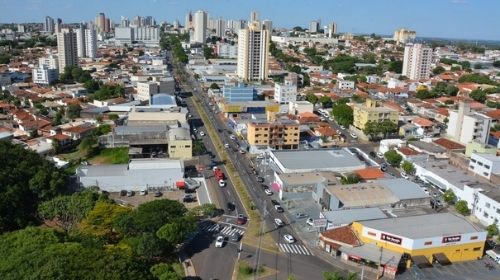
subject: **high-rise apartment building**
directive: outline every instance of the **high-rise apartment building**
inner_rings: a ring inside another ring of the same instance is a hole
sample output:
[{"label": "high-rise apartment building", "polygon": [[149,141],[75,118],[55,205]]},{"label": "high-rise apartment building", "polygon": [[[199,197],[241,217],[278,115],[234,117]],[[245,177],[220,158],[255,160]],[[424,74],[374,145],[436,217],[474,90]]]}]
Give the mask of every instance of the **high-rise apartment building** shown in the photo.
[{"label": "high-rise apartment building", "polygon": [[276,102],[283,103],[287,103],[296,101],[297,99],[298,92],[297,91],[297,78],[295,73],[294,73],[292,74],[291,74],[285,78],[283,83],[276,82],[275,84],[274,95],[274,99]]},{"label": "high-rise apartment building", "polygon": [[54,19],[49,16],[46,16],[45,19],[44,27],[44,31],[48,33],[54,33]]},{"label": "high-rise apartment building", "polygon": [[128,27],[130,26],[130,22],[128,18],[122,16],[121,19],[120,23],[120,27]]},{"label": "high-rise apartment building", "polygon": [[195,13],[193,18],[194,22],[193,26],[194,28],[193,36],[192,37],[191,42],[196,43],[204,43],[207,37],[207,13],[204,11],[199,10]]},{"label": "high-rise apartment building", "polygon": [[86,55],[86,50],[85,33],[85,29],[82,23],[77,29],[75,29],[77,44],[77,56],[80,57],[85,57]]},{"label": "high-rise apartment building", "polygon": [[222,17],[218,17],[220,18],[216,20],[216,36],[220,38],[223,38],[225,34],[224,35],[225,29],[225,22],[223,18]]},{"label": "high-rise apartment building", "polygon": [[415,39],[416,37],[416,32],[411,30],[409,30],[402,28],[404,29],[399,29],[394,32],[393,40],[397,42],[399,44],[404,44],[411,40]]},{"label": "high-rise apartment building", "polygon": [[185,27],[184,25],[185,30],[189,30],[188,29],[192,28],[192,23],[193,19],[191,11],[186,15],[185,22]]},{"label": "high-rise apartment building", "polygon": [[476,112],[472,111],[469,101],[460,101],[459,104],[458,110],[449,110],[449,119],[447,131],[447,135],[454,140],[458,141],[463,144],[468,144],[469,142],[474,141],[484,144],[488,142],[489,133],[491,126],[492,120],[489,116]]},{"label": "high-rise apartment building", "polygon": [[55,55],[51,54],[46,57],[43,57],[39,58],[39,66],[45,66],[50,69],[57,69],[59,68],[58,57]]},{"label": "high-rise apartment building", "polygon": [[97,55],[97,34],[95,29],[93,28],[88,28],[90,29],[85,29],[85,56],[91,58],[95,58]]},{"label": "high-rise apartment building", "polygon": [[309,31],[309,33],[315,33],[319,32],[320,28],[320,20],[314,20],[310,22]]},{"label": "high-rise apartment building", "polygon": [[97,31],[101,33],[104,32],[105,32],[106,18],[104,13],[100,13],[96,16],[95,20],[95,24],[97,28]]},{"label": "high-rise apartment building", "polygon": [[61,18],[57,18],[56,22],[55,23],[55,32],[59,33],[60,31],[61,33],[62,25],[62,20]]},{"label": "high-rise apartment building", "polygon": [[63,73],[66,66],[78,66],[77,45],[76,34],[70,29],[62,29],[61,32],[57,33],[58,62],[59,64],[59,72]]},{"label": "high-rise apartment building", "polygon": [[337,24],[334,22],[333,22],[328,25],[328,37],[330,38],[334,37],[332,36],[337,33]]},{"label": "high-rise apartment building", "polygon": [[57,69],[52,69],[48,67],[45,65],[41,65],[38,67],[33,69],[32,72],[32,77],[33,83],[41,85],[49,85],[51,84],[58,79],[58,73]]},{"label": "high-rise apartment building", "polygon": [[262,21],[262,28],[268,31],[269,35],[271,35],[273,26],[272,25],[272,21],[268,19]]},{"label": "high-rise apartment building", "polygon": [[238,42],[238,49],[237,72],[238,77],[246,81],[257,81],[266,80],[268,73],[268,59],[269,39],[268,31],[262,28],[258,21],[254,21],[249,23],[247,27],[239,31]]},{"label": "high-rise apartment building", "polygon": [[432,59],[433,52],[432,48],[426,46],[421,44],[409,44],[405,46],[402,74],[410,79],[415,80],[424,79],[428,79],[430,75]]}]

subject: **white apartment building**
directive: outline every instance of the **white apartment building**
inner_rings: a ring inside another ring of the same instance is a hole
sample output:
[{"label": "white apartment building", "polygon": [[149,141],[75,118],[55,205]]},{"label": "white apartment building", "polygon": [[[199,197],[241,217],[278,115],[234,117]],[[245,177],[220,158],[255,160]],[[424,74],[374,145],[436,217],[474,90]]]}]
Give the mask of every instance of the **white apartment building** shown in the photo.
[{"label": "white apartment building", "polygon": [[225,29],[225,22],[223,18],[221,16],[220,18],[216,20],[215,24],[216,36],[220,38],[224,37]]},{"label": "white apartment building", "polygon": [[78,66],[77,45],[76,34],[70,29],[62,29],[61,32],[57,33],[57,45],[58,53],[59,73],[63,73],[66,66]]},{"label": "white apartment building", "polygon": [[47,68],[52,69],[59,69],[59,64],[57,55],[50,54],[49,56],[45,57],[39,58],[39,66],[47,66]]},{"label": "white apartment building", "polygon": [[97,34],[96,29],[93,28],[89,29],[85,29],[85,56],[90,58],[94,58],[97,57]]},{"label": "white apartment building", "polygon": [[309,33],[315,33],[319,32],[320,26],[320,21],[318,20],[314,20],[310,22],[309,29]]},{"label": "white apartment building", "polygon": [[282,103],[286,103],[293,102],[297,100],[297,85],[290,81],[285,79],[284,83],[275,83],[274,96],[274,100],[277,102]]},{"label": "white apartment building", "polygon": [[140,27],[134,26],[136,27],[115,27],[115,36],[114,41],[119,45],[130,44],[135,41],[150,47],[155,47],[159,46],[160,36],[160,29],[157,27],[150,27],[148,26]]},{"label": "white apartment building", "polygon": [[40,85],[49,85],[51,84],[58,79],[58,69],[52,69],[48,67],[45,65],[41,65],[38,67],[33,69],[32,72],[32,77],[33,83]]},{"label": "white apartment building", "polygon": [[473,153],[469,161],[469,170],[475,173],[488,179],[490,179],[492,174],[500,174],[500,157],[493,154],[479,153]]},{"label": "white apartment building", "polygon": [[355,82],[353,81],[345,80],[341,79],[337,79],[336,83],[336,87],[341,90],[347,90],[354,89],[355,85]]},{"label": "white apartment building", "polygon": [[308,101],[291,101],[290,103],[289,101],[289,106],[288,113],[294,115],[296,115],[307,112],[312,113],[313,113],[314,107],[314,105]]},{"label": "white apartment building", "polygon": [[247,27],[239,31],[238,42],[237,74],[239,78],[248,81],[259,81],[267,79],[268,71],[268,60],[269,38],[268,31],[263,29],[258,21],[254,21],[249,23]]},{"label": "white apartment building", "polygon": [[82,24],[80,27],[76,29],[75,29],[77,44],[77,56],[80,57],[85,57],[86,55],[86,51],[85,34],[85,30]]},{"label": "white apartment building", "polygon": [[218,56],[222,58],[237,58],[238,52],[238,46],[236,45],[232,45],[228,43],[222,43],[218,42],[216,45],[215,51]]},{"label": "white apartment building", "polygon": [[411,30],[409,30],[402,28],[403,29],[399,29],[394,32],[393,40],[397,42],[399,44],[404,44],[411,40],[415,39],[416,37],[416,32]]},{"label": "white apartment building", "polygon": [[457,141],[463,144],[466,144],[474,140],[484,144],[486,144],[488,140],[491,123],[491,118],[483,114],[472,111],[468,102],[460,101],[458,111],[449,110],[449,119],[447,131],[447,135]]},{"label": "white apartment building", "polygon": [[175,81],[171,76],[166,78],[161,78],[156,81],[152,81],[140,82],[137,83],[137,99],[144,101],[149,101],[153,95],[161,93],[172,94],[175,92]]},{"label": "white apartment building", "polygon": [[194,43],[204,43],[207,37],[207,13],[204,11],[198,10],[200,11],[195,12],[194,16],[193,17],[193,24],[194,30],[193,35],[191,38],[191,42]]},{"label": "white apartment building", "polygon": [[430,77],[433,51],[432,48],[426,46],[421,44],[409,44],[405,46],[402,74],[410,79],[414,80],[427,79]]},{"label": "white apartment building", "polygon": [[462,200],[466,201],[471,212],[478,220],[485,225],[490,225],[500,220],[500,189],[483,179],[469,175],[461,169],[452,165],[446,160],[439,160],[427,159],[414,162],[416,170],[415,175],[444,191],[449,189],[453,191],[458,200]]}]

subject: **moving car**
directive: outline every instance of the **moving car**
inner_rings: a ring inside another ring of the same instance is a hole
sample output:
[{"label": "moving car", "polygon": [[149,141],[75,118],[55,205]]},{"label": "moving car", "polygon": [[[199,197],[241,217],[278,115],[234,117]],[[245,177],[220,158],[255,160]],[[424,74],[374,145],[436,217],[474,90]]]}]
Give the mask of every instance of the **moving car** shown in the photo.
[{"label": "moving car", "polygon": [[240,233],[236,232],[235,231],[231,238],[231,241],[235,242],[239,242],[239,241],[241,237]]},{"label": "moving car", "polygon": [[283,237],[286,242],[292,244],[290,243],[295,243],[295,240],[293,236],[289,234],[284,235]]},{"label": "moving car", "polygon": [[224,146],[226,149],[230,147],[228,143],[225,143]]},{"label": "moving car", "polygon": [[298,219],[300,219],[308,217],[308,215],[304,213],[299,212],[295,214],[295,218]]},{"label": "moving car", "polygon": [[381,171],[385,172],[386,171],[388,167],[387,163],[382,163],[380,166]]},{"label": "moving car", "polygon": [[351,132],[350,135],[353,139],[357,139],[359,137],[353,132]]},{"label": "moving car", "polygon": [[264,190],[265,194],[269,196],[273,195],[273,193],[269,188],[265,188]]},{"label": "moving car", "polygon": [[221,179],[218,181],[219,187],[225,187],[226,186],[226,182],[223,180]]},{"label": "moving car", "polygon": [[345,126],[341,125],[340,124],[340,128],[343,130],[347,129],[346,128]]},{"label": "moving car", "polygon": [[271,202],[274,206],[279,205],[281,204],[276,200],[272,199]]},{"label": "moving car", "polygon": [[308,218],[306,221],[306,224],[310,226],[314,226],[314,223],[312,218]]},{"label": "moving car", "polygon": [[235,135],[230,135],[230,137],[229,135],[230,139],[235,140],[236,140],[236,139]]},{"label": "moving car", "polygon": [[258,178],[257,176],[257,182],[262,183],[264,182],[264,178],[259,176]]},{"label": "moving car", "polygon": [[246,223],[247,221],[247,216],[246,218],[243,214],[239,214],[237,220],[237,224],[242,225]]},{"label": "moving car", "polygon": [[201,135],[202,137],[206,135],[205,134],[202,130],[200,133],[200,137]]},{"label": "moving car", "polygon": [[275,218],[274,221],[275,224],[277,224],[275,225],[279,227],[284,226],[284,222],[280,219],[279,218]]},{"label": "moving car", "polygon": [[275,210],[279,213],[283,213],[284,211],[284,210],[280,205],[276,205],[274,206]]},{"label": "moving car", "polygon": [[228,202],[227,205],[227,210],[230,211],[230,212],[235,210],[235,204],[232,202]]},{"label": "moving car", "polygon": [[224,244],[224,236],[220,235],[222,236],[218,236],[216,239],[215,246],[217,248],[222,248]]}]

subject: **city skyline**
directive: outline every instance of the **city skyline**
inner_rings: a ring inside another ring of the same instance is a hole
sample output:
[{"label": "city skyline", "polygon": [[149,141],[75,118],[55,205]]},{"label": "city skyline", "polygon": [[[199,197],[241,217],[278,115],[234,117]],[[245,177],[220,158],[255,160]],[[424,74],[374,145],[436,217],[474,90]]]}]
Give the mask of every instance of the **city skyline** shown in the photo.
[{"label": "city skyline", "polygon": [[417,31],[418,37],[430,37],[487,40],[500,40],[500,34],[487,26],[500,26],[500,20],[495,11],[500,10],[500,3],[489,0],[424,0],[415,2],[383,0],[369,1],[356,0],[352,1],[342,0],[331,1],[323,0],[314,1],[316,6],[311,7],[311,2],[300,0],[274,0],[272,7],[264,0],[249,1],[235,0],[190,1],[168,0],[143,0],[140,6],[129,0],[121,1],[119,6],[114,2],[107,2],[100,0],[90,0],[86,2],[55,0],[47,3],[39,0],[28,0],[10,1],[0,0],[3,9],[0,13],[0,23],[42,22],[46,16],[59,17],[65,22],[92,21],[97,13],[103,12],[117,24],[121,16],[150,15],[156,18],[158,22],[164,21],[171,22],[176,19],[182,23],[186,12],[202,9],[208,12],[210,16],[215,18],[220,16],[232,19],[248,19],[251,10],[258,10],[261,19],[272,19],[274,26],[289,28],[295,26],[308,27],[311,20],[321,19],[323,26],[334,20],[338,25],[338,32],[390,34],[402,27]]}]

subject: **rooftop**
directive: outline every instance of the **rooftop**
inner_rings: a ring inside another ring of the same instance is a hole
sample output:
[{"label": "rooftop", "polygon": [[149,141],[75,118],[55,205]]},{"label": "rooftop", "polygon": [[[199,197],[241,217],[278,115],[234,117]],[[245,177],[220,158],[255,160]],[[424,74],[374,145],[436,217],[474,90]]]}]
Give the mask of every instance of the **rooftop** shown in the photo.
[{"label": "rooftop", "polygon": [[437,153],[437,154],[446,152],[446,149],[443,147],[432,142],[416,141],[412,141],[408,143],[409,146],[413,146],[418,149],[432,153]]},{"label": "rooftop", "polygon": [[450,213],[439,213],[437,214],[422,215],[396,218],[389,218],[374,220],[360,222],[363,226],[391,233],[403,237],[413,239],[432,238],[430,237],[453,235],[478,232],[480,231],[466,220]]},{"label": "rooftop", "polygon": [[344,227],[340,227],[324,231],[320,234],[323,238],[324,239],[330,239],[326,241],[328,241],[337,242],[341,244],[346,244],[352,246],[360,246],[361,242],[351,228],[352,227],[346,226],[342,226]]},{"label": "rooftop", "polygon": [[305,172],[314,170],[321,171],[333,171],[342,172],[356,170],[365,168],[365,164],[352,154],[345,149],[320,149],[316,150],[306,150],[302,151],[298,150],[290,151],[283,150],[271,152],[271,157],[275,160],[277,164],[285,173],[292,172]]},{"label": "rooftop", "polygon": [[371,208],[366,208],[350,209],[330,211],[322,212],[322,214],[327,220],[335,225],[343,225],[350,224],[355,221],[362,221],[367,220],[387,218],[387,216],[380,208],[374,207],[369,207]]},{"label": "rooftop", "polygon": [[445,138],[440,138],[436,140],[433,142],[449,150],[456,150],[465,149],[465,146],[461,144],[450,140]]},{"label": "rooftop", "polygon": [[302,172],[300,173],[283,173],[278,175],[281,180],[286,184],[291,185],[301,185],[314,184],[323,182],[327,182],[329,184],[334,184],[338,183],[335,173],[331,172]]}]

